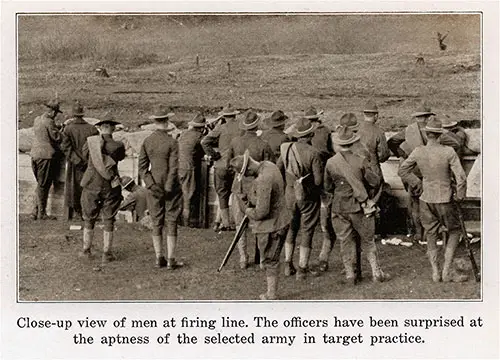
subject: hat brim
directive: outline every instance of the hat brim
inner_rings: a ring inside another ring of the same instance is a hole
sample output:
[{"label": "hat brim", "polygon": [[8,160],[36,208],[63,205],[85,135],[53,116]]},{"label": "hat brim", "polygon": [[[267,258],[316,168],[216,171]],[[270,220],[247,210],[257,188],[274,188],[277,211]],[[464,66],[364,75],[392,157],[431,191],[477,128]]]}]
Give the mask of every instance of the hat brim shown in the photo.
[{"label": "hat brim", "polygon": [[125,188],[134,182],[134,179],[130,179],[126,184],[122,185],[122,188]]},{"label": "hat brim", "polygon": [[115,125],[120,125],[121,123],[117,121],[113,120],[102,120],[94,124],[94,126],[98,126],[106,124],[114,125],[117,126]]},{"label": "hat brim", "polygon": [[443,128],[432,128],[424,127],[422,130],[426,132],[440,133],[444,133]]},{"label": "hat brim", "polygon": [[72,113],[72,116],[84,116],[84,113],[82,112],[80,113]]},{"label": "hat brim", "polygon": [[289,133],[289,135],[296,138],[300,138],[308,135],[314,132],[317,128],[317,124],[311,123],[311,127],[308,129],[304,131],[298,131],[295,125],[292,126],[294,126],[292,130]]},{"label": "hat brim", "polygon": [[197,127],[204,127],[206,126],[206,122],[202,123],[199,123],[191,121],[189,123],[188,121],[188,126]]},{"label": "hat brim", "polygon": [[249,124],[241,123],[240,122],[239,128],[242,130],[251,130],[257,128],[259,124],[260,118],[257,118],[254,122]]},{"label": "hat brim", "polygon": [[149,119],[152,120],[158,120],[167,119],[175,115],[175,113],[169,113],[160,116],[154,115],[149,116]]},{"label": "hat brim", "polygon": [[362,111],[365,113],[379,113],[379,111],[374,109],[366,109]]},{"label": "hat brim", "polygon": [[450,128],[457,125],[459,123],[455,121],[452,122],[447,124],[442,124],[442,127],[445,128]]},{"label": "hat brim", "polygon": [[354,132],[358,131],[360,127],[359,123],[354,124],[356,125],[348,125],[347,128]]},{"label": "hat brim", "polygon": [[418,117],[423,116],[436,115],[435,113],[431,112],[416,112],[412,114],[412,117]]},{"label": "hat brim", "polygon": [[343,140],[345,139],[340,139],[337,134],[333,134],[332,137],[332,142],[333,140],[334,144],[341,145],[347,145],[352,144],[356,142],[360,139],[360,136],[358,134],[354,134],[354,136],[349,139]]},{"label": "hat brim", "polygon": [[218,113],[221,116],[235,116],[241,113],[237,110],[236,110],[232,112],[222,112],[222,111]]}]

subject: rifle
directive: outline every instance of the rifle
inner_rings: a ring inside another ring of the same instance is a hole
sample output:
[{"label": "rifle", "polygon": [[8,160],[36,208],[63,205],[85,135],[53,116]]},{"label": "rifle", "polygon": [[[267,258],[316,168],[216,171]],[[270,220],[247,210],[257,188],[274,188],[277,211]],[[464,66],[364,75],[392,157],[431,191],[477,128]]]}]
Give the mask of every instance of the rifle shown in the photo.
[{"label": "rifle", "polygon": [[220,272],[227,262],[238,242],[248,226],[249,220],[248,216],[245,215],[237,229],[236,233],[228,249],[222,262],[217,271]]},{"label": "rifle", "polygon": [[464,239],[465,244],[468,255],[471,262],[474,275],[476,282],[480,282],[481,275],[474,257],[471,246],[470,241],[467,235],[466,227],[464,222],[461,208],[458,202],[454,202],[458,216],[461,227],[462,235]]}]

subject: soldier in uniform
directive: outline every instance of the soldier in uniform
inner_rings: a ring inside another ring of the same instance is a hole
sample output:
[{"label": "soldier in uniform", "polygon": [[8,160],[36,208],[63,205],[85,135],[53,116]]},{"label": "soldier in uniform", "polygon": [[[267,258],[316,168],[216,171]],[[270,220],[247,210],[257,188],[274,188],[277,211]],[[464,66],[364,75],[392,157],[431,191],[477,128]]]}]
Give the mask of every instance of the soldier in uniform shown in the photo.
[{"label": "soldier in uniform", "polygon": [[389,280],[389,275],[383,272],[378,262],[377,249],[374,239],[375,227],[374,214],[376,210],[375,203],[369,197],[369,189],[378,187],[381,179],[366,158],[362,157],[351,151],[352,145],[359,141],[359,136],[346,127],[340,127],[332,138],[339,151],[327,161],[324,177],[324,184],[325,190],[333,194],[332,207],[332,221],[335,232],[340,242],[342,260],[344,265],[347,284],[354,284],[359,280],[354,271],[354,266],[356,254],[356,234],[371,266],[374,282]]},{"label": "soldier in uniform", "polygon": [[[321,191],[320,222],[323,238],[321,251],[319,255],[319,265],[318,269],[322,272],[327,271],[329,267],[328,259],[336,240],[336,236],[331,221],[331,211],[332,201],[331,194],[324,191]],[[321,111],[318,112],[315,108],[311,106],[304,113],[304,117],[317,125],[311,143],[320,154],[324,168],[328,159],[334,154],[333,145],[331,139],[331,129],[322,123],[320,117],[323,112]]]},{"label": "soldier in uniform", "polygon": [[[388,140],[388,147],[395,155],[399,157],[401,162],[408,157],[415,148],[427,144],[427,139],[426,132],[422,130],[431,116],[435,115],[426,104],[421,104],[412,116],[416,121],[406,127],[407,128],[397,133]],[[421,191],[420,187],[413,187],[402,179],[404,185],[410,196],[410,200],[408,209],[416,232],[414,239],[415,242],[423,240],[423,233],[424,229],[421,224],[419,208],[419,198]],[[417,177],[422,178],[417,166],[413,170]]]},{"label": "soldier in uniform", "polygon": [[[177,228],[178,220],[182,210],[182,193],[178,175],[178,143],[168,134],[168,119],[175,115],[163,106],[159,106],[150,119],[154,120],[157,129],[144,140],[140,151],[138,163],[139,173],[149,191],[148,205],[153,225],[152,237],[157,267],[166,267],[169,271],[184,265],[176,261],[175,256],[177,241]],[[163,241],[163,229],[166,224],[167,260],[165,260]]]},{"label": "soldier in uniform", "polygon": [[[432,118],[423,129],[427,134],[427,144],[416,147],[406,160],[401,164],[398,174],[414,188],[421,188],[420,201],[420,211],[422,224],[425,229],[427,241],[427,253],[432,269],[432,278],[434,282],[461,282],[467,280],[467,276],[458,274],[453,270],[453,257],[461,235],[460,224],[456,207],[454,206],[453,201],[460,202],[465,198],[466,188],[466,176],[456,153],[452,148],[439,144],[439,137],[443,132],[442,123],[438,119]],[[444,256],[444,265],[441,273],[439,268],[438,251],[436,244],[439,239],[439,230],[442,226],[447,229],[448,235]],[[422,178],[418,178],[412,170],[418,165]]]},{"label": "soldier in uniform", "polygon": [[82,105],[75,101],[72,110],[72,114],[73,118],[67,123],[62,132],[62,137],[61,150],[65,153],[67,164],[66,168],[65,189],[65,206],[68,208],[70,217],[75,213],[80,217],[82,217],[80,200],[82,191],[80,183],[87,167],[87,159],[83,157],[82,149],[88,137],[98,135],[99,133],[96,127],[85,121],[83,117],[84,113]]},{"label": "soldier in uniform", "polygon": [[205,118],[201,113],[197,113],[193,119],[188,123],[189,129],[183,132],[179,138],[179,179],[181,183],[183,196],[183,222],[185,226],[190,226],[191,222],[191,217],[199,204],[199,195],[201,192],[200,186],[201,172],[201,164],[204,156],[204,152],[201,143],[204,133],[206,122]]},{"label": "soldier in uniform", "polygon": [[33,127],[34,133],[34,139],[30,153],[32,168],[37,184],[35,196],[35,203],[31,215],[31,219],[36,220],[56,220],[54,216],[47,215],[46,210],[47,202],[50,189],[57,174],[57,162],[55,158],[61,139],[61,135],[58,128],[55,123],[55,119],[58,113],[62,113],[59,103],[53,100],[44,105],[49,109],[43,114],[35,118]]},{"label": "soldier in uniform", "polygon": [[[317,275],[316,271],[309,267],[309,260],[314,232],[320,218],[320,198],[322,190],[323,176],[323,164],[320,153],[310,144],[317,126],[308,119],[301,117],[290,133],[292,137],[297,138],[297,142],[291,143],[285,143],[281,145],[281,155],[277,164],[286,180],[285,196],[288,210],[292,213],[292,219],[285,243],[285,275],[289,276],[295,273],[298,280],[305,278],[308,272],[312,275]],[[301,231],[300,250],[298,272],[292,262],[296,239],[300,229]]]},{"label": "soldier in uniform", "polygon": [[79,255],[89,258],[91,257],[91,250],[94,234],[94,228],[97,217],[101,214],[104,226],[102,263],[106,263],[115,259],[112,250],[114,223],[122,199],[120,181],[118,174],[118,162],[125,158],[125,147],[122,142],[113,140],[112,134],[118,123],[108,113],[103,120],[95,124],[100,135],[89,136],[82,148],[82,154],[88,165],[81,182],[82,189],[81,204],[84,223],[83,250]]},{"label": "soldier in uniform", "polygon": [[281,110],[273,112],[269,118],[265,119],[265,121],[270,128],[270,129],[264,131],[260,137],[269,144],[274,154],[276,162],[280,155],[280,147],[282,143],[290,141],[288,137],[284,132],[285,123],[288,118]]},{"label": "soldier in uniform", "polygon": [[[257,136],[256,132],[259,124],[259,116],[253,110],[248,110],[240,122],[240,129],[245,133],[232,139],[225,155],[227,158],[225,162],[229,164],[231,159],[244,154],[248,150],[250,155],[256,161],[270,161],[274,162],[274,154],[269,144]],[[240,223],[244,216],[245,204],[239,200],[239,194],[248,194],[252,183],[253,178],[244,176],[239,179],[235,177],[232,186],[231,190],[233,194],[232,212],[236,223]],[[240,256],[240,265],[241,269],[246,269],[248,265],[247,238],[245,233],[238,243],[238,248]]]},{"label": "soldier in uniform", "polygon": [[457,122],[448,117],[443,117],[442,122],[443,132],[439,138],[439,142],[443,145],[452,147],[456,152],[460,159],[461,157],[469,155],[474,155],[475,153],[467,147],[467,135],[462,127],[458,126]]},{"label": "soldier in uniform", "polygon": [[120,206],[119,211],[131,211],[135,212],[135,221],[142,221],[143,218],[148,215],[148,207],[147,200],[149,192],[145,187],[136,184],[132,178],[128,176],[123,176],[120,180],[121,185],[122,189],[124,189],[130,193],[123,201]]},{"label": "soldier in uniform", "polygon": [[254,179],[247,193],[241,194],[240,198],[245,204],[244,212],[250,220],[250,226],[257,239],[258,245],[261,255],[263,267],[265,268],[267,280],[267,292],[259,296],[263,300],[276,300],[277,296],[279,259],[290,221],[290,216],[285,205],[284,184],[282,176],[277,166],[269,161],[257,161],[250,156],[248,150],[242,155],[233,158],[230,163],[237,173]]},{"label": "soldier in uniform", "polygon": [[[231,193],[231,188],[234,176],[228,165],[226,153],[232,139],[243,134],[236,119],[236,115],[240,113],[229,104],[218,114],[224,118],[201,140],[201,144],[205,152],[211,159],[215,161],[214,166],[214,185],[218,197],[221,219],[221,225],[215,223],[214,230],[219,231],[231,230],[229,211],[229,200]],[[218,151],[214,148],[218,147]]]}]

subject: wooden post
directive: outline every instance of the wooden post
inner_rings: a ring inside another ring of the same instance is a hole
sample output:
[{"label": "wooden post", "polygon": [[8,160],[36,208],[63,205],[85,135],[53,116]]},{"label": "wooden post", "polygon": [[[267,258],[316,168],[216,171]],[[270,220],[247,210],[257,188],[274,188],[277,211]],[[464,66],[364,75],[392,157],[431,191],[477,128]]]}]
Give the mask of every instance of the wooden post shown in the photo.
[{"label": "wooden post", "polygon": [[196,67],[199,68],[200,67],[199,60],[199,56],[197,53],[196,58]]},{"label": "wooden post", "polygon": [[228,74],[231,73],[231,63],[229,62],[227,62]]}]

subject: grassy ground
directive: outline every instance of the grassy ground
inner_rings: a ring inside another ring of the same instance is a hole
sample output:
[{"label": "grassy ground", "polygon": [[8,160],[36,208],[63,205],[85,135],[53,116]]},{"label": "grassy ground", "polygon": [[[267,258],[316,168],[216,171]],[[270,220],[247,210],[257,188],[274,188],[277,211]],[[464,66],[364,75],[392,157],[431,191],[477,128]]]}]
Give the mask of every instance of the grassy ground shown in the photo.
[{"label": "grassy ground", "polygon": [[[62,300],[255,300],[265,288],[265,274],[254,266],[245,271],[239,270],[237,249],[221,273],[216,271],[231,240],[231,234],[218,235],[210,230],[180,228],[179,241],[179,258],[186,262],[185,268],[172,272],[154,268],[154,254],[149,232],[142,231],[132,224],[117,223],[115,248],[118,260],[109,264],[98,271],[93,270],[100,264],[100,250],[102,246],[102,233],[100,229],[96,230],[95,248],[96,260],[89,262],[83,261],[76,256],[82,244],[82,231],[69,231],[69,224],[63,221],[41,222],[31,222],[23,215],[20,220],[19,253],[19,300],[33,301]],[[338,243],[334,249],[329,271],[322,276],[298,282],[293,278],[281,277],[280,290],[282,300],[379,299],[480,299],[480,285],[471,280],[463,284],[433,284],[430,278],[430,269],[423,248],[416,246],[411,248],[379,245],[381,265],[394,277],[388,283],[373,284],[370,279],[369,266],[363,258],[364,281],[356,287],[346,287],[342,282]],[[320,235],[316,234],[312,259],[317,259],[320,244]],[[465,257],[464,249],[459,248],[458,256]],[[477,258],[480,252],[475,248]]]}]

